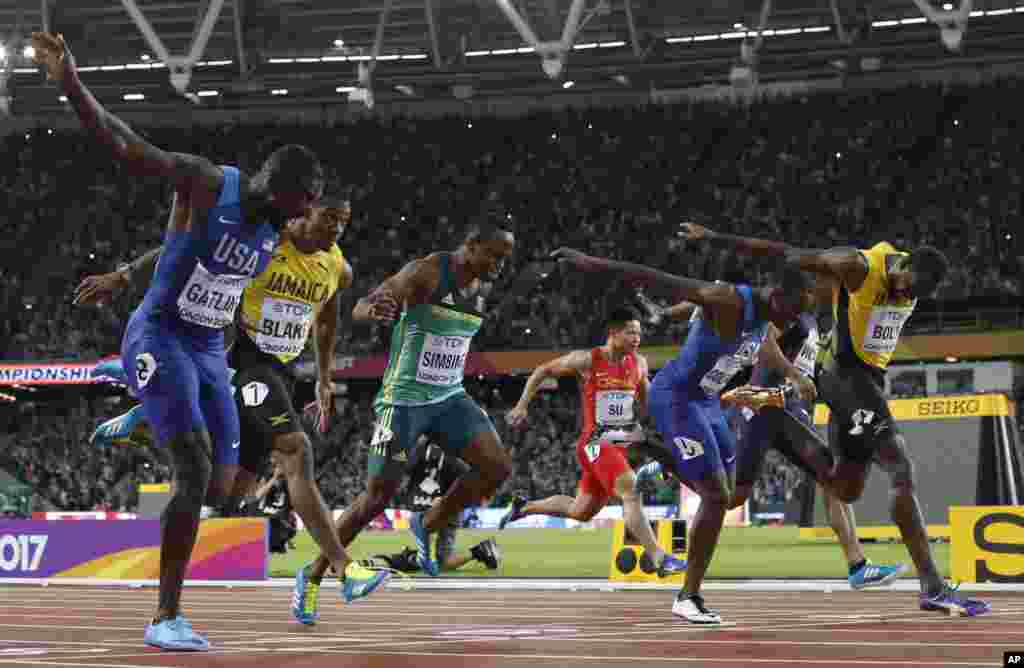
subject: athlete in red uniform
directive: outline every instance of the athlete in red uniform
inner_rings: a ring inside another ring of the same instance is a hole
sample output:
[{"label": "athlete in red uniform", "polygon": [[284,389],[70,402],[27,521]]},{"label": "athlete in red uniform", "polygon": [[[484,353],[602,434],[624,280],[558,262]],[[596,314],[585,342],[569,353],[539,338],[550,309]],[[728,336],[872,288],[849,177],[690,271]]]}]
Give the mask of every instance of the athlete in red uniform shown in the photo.
[{"label": "athlete in red uniform", "polygon": [[650,525],[645,516],[641,496],[636,489],[636,477],[623,449],[630,444],[643,440],[643,432],[638,423],[637,408],[645,406],[649,382],[647,360],[637,352],[641,336],[639,317],[632,309],[620,308],[612,312],[608,320],[608,338],[606,344],[590,351],[578,350],[541,365],[530,376],[519,401],[506,418],[514,428],[526,424],[529,404],[543,381],[550,377],[576,375],[582,384],[583,426],[576,450],[582,473],[575,497],[559,495],[531,502],[520,496],[516,496],[508,513],[502,518],[499,528],[503,529],[508,523],[532,514],[566,517],[584,522],[592,518],[614,497],[621,499],[626,527],[641,543],[662,577],[685,570],[686,562],[664,552],[658,545]]}]

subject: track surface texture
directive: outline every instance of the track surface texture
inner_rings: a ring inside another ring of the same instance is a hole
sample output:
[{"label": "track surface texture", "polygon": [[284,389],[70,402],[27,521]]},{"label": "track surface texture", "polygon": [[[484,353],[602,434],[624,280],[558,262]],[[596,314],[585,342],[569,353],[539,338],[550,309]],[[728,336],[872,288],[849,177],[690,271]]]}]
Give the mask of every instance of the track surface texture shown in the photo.
[{"label": "track surface texture", "polygon": [[300,626],[289,615],[290,590],[281,588],[185,589],[185,615],[213,643],[213,651],[204,654],[168,653],[146,647],[142,642],[143,629],[155,606],[154,589],[0,585],[0,667],[35,666],[102,668],[210,667],[375,668],[414,666],[429,668],[635,668],[639,666],[712,666],[718,668],[773,666],[844,668],[864,666],[1003,666],[1003,651],[1024,649],[1024,594],[990,591],[978,594],[994,603],[992,615],[970,619],[920,611],[913,592],[707,591],[707,605],[720,611],[726,624],[718,627],[697,627],[671,616],[671,591],[405,591],[389,589],[355,605],[342,605],[336,588],[322,591],[321,620],[315,627]]}]

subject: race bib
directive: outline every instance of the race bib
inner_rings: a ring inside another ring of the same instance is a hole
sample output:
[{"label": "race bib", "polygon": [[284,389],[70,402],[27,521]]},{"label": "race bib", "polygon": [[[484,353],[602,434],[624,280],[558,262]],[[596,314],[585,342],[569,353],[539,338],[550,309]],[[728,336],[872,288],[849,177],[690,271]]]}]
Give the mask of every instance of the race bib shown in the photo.
[{"label": "race bib", "polygon": [[416,380],[427,385],[438,386],[447,386],[456,385],[462,382],[470,344],[470,337],[454,336],[441,336],[427,333],[424,337],[424,341],[418,362]]},{"label": "race bib", "polygon": [[744,366],[744,362],[733,355],[727,355],[720,358],[716,363],[713,368],[706,373],[701,380],[699,386],[706,394],[713,395],[717,395],[725,386]]},{"label": "race bib", "polygon": [[819,344],[818,333],[816,329],[811,329],[798,354],[795,361],[795,365],[799,371],[809,377],[813,378],[818,350]]},{"label": "race bib", "polygon": [[314,318],[314,307],[310,304],[279,298],[264,298],[262,305],[261,319],[255,342],[262,352],[292,359],[302,353]]},{"label": "race bib", "polygon": [[206,270],[198,261],[196,266],[181,292],[177,302],[179,316],[186,322],[219,330],[233,323],[236,310],[240,302],[242,293],[252,277],[237,275],[215,275]]},{"label": "race bib", "polygon": [[594,462],[600,457],[601,447],[600,443],[595,441],[587,444],[584,449],[586,456],[590,462]]},{"label": "race bib", "polygon": [[900,307],[888,305],[873,308],[870,319],[867,324],[862,342],[863,351],[870,353],[890,354],[895,351],[902,328],[913,311],[913,306]]},{"label": "race bib", "polygon": [[635,393],[631,391],[597,391],[596,396],[596,418],[599,425],[611,425],[628,424],[634,422],[634,407]]}]

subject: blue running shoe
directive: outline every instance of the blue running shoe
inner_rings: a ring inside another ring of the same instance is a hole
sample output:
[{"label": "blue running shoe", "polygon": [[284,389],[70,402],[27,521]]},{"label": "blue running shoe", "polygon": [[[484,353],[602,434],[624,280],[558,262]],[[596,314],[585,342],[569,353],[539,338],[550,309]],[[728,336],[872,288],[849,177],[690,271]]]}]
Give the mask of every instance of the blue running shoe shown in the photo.
[{"label": "blue running shoe", "polygon": [[341,588],[343,597],[346,603],[351,603],[372,593],[391,578],[391,572],[384,570],[371,570],[354,561],[345,568],[345,577]]},{"label": "blue running shoe", "polygon": [[90,437],[90,444],[100,446],[108,446],[113,444],[124,445],[140,445],[147,440],[144,436],[145,430],[139,428],[144,426],[145,418],[142,405],[138,404],[124,414],[111,419],[99,425]]},{"label": "blue running shoe", "polygon": [[145,644],[169,651],[206,651],[210,649],[210,644],[206,638],[196,633],[189,622],[179,615],[173,619],[165,619],[155,624],[151,623],[147,627],[145,633]]},{"label": "blue running shoe", "polygon": [[523,517],[522,510],[528,502],[526,498],[520,495],[516,495],[513,499],[510,508],[504,516],[499,520],[499,530],[503,530],[507,524],[515,521]]},{"label": "blue running shoe", "polygon": [[991,605],[986,602],[957,595],[957,589],[946,585],[940,593],[934,596],[923,593],[920,594],[920,608],[927,611],[940,610],[951,615],[955,614],[966,617],[978,616],[991,612]]},{"label": "blue running shoe", "polygon": [[656,482],[662,482],[664,479],[661,462],[656,461],[651,461],[636,470],[636,475],[637,483],[640,483],[652,480]]},{"label": "blue running shoe", "polygon": [[664,578],[670,575],[685,572],[689,563],[685,560],[679,559],[670,554],[666,553],[657,570],[657,574],[659,578]]},{"label": "blue running shoe", "polygon": [[422,513],[415,513],[410,517],[409,528],[414,535],[416,541],[417,551],[416,561],[423,572],[432,577],[437,577],[439,574],[439,568],[437,563],[431,557],[432,552],[431,547],[431,538],[430,534],[423,525],[422,518]]},{"label": "blue running shoe", "polygon": [[314,625],[319,618],[318,602],[320,586],[309,578],[306,572],[311,563],[297,571],[293,592],[291,611],[296,620],[305,625]]},{"label": "blue running shoe", "polygon": [[855,573],[848,576],[849,586],[856,591],[871,587],[878,587],[888,585],[898,578],[906,569],[905,564],[887,565],[876,565],[867,560]]},{"label": "blue running shoe", "polygon": [[117,383],[128,385],[129,381],[120,358],[104,360],[97,364],[92,373],[93,377],[103,376]]}]

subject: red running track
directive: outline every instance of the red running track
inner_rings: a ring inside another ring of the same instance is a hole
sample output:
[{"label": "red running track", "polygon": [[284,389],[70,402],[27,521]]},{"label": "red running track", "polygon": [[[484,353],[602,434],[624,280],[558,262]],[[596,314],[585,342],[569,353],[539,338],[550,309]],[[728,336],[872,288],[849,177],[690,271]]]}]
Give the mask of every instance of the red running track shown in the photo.
[{"label": "red running track", "polygon": [[380,668],[400,666],[431,668],[632,668],[639,666],[708,666],[718,668],[769,666],[844,668],[863,666],[1002,666],[1003,651],[1024,649],[1024,594],[985,594],[995,604],[992,615],[971,619],[919,611],[915,593],[881,591],[840,593],[710,591],[707,603],[721,612],[726,623],[718,627],[696,627],[671,616],[671,592],[385,591],[355,605],[342,605],[336,588],[323,590],[321,623],[311,628],[296,624],[289,613],[289,589],[186,589],[185,612],[198,631],[208,634],[215,651],[201,654],[160,652],[142,644],[143,627],[155,606],[156,590],[59,586],[1,586],[0,591],[0,668],[22,666],[105,668],[186,668],[287,666],[291,668]]}]

